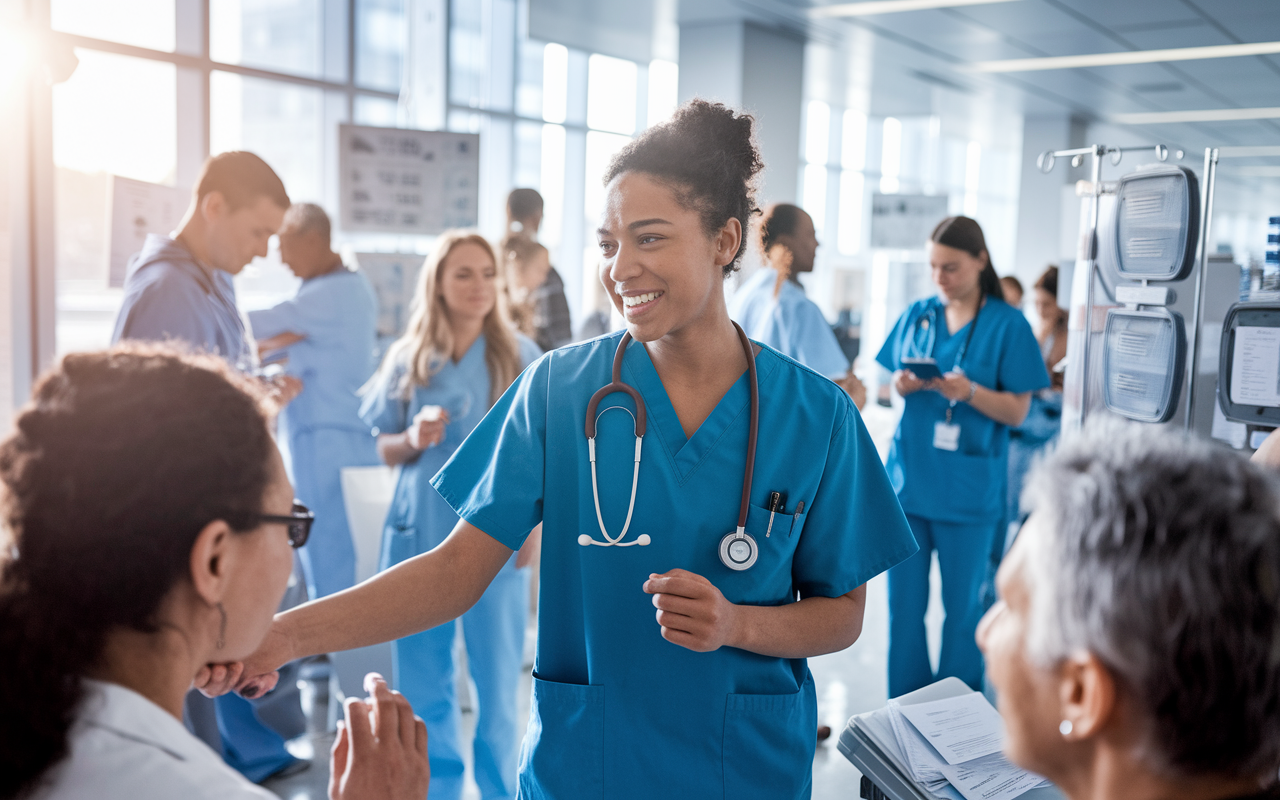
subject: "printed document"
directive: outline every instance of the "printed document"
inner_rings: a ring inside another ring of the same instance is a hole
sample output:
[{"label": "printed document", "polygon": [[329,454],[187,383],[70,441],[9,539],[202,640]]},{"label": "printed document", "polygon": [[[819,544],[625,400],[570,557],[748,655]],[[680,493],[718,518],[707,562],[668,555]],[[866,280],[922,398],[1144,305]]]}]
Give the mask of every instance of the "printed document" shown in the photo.
[{"label": "printed document", "polygon": [[1268,327],[1242,326],[1235,329],[1232,354],[1230,396],[1233,403],[1242,405],[1280,407],[1280,328]]},{"label": "printed document", "polygon": [[936,701],[899,707],[902,713],[937,751],[949,765],[955,765],[1001,752],[1003,737],[1003,723],[998,713],[980,692],[967,694]]},{"label": "printed document", "polygon": [[992,755],[957,765],[946,765],[940,769],[956,789],[968,800],[1010,800],[1045,783],[1041,777],[1015,766],[1000,752]]}]

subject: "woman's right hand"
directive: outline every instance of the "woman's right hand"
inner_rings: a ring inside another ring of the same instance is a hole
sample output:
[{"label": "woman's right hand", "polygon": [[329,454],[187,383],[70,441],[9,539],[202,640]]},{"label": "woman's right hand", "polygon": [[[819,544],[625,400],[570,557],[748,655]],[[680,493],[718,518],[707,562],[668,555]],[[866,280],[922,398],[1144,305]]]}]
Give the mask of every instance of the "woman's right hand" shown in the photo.
[{"label": "woman's right hand", "polygon": [[921,390],[927,387],[927,383],[917,377],[909,370],[899,370],[894,373],[894,387],[900,396],[906,396]]},{"label": "woman's right hand", "polygon": [[425,406],[415,416],[405,433],[407,443],[416,450],[420,451],[440,443],[444,439],[446,425],[449,421],[449,414],[446,410],[438,406]]},{"label": "woman's right hand", "polygon": [[331,768],[328,793],[330,800],[420,800],[427,795],[430,776],[425,723],[414,716],[412,707],[403,695],[390,689],[384,679],[376,673],[369,673],[365,679],[365,687],[370,696],[366,701],[348,697],[344,706],[345,723],[339,723],[339,730],[331,751]]}]

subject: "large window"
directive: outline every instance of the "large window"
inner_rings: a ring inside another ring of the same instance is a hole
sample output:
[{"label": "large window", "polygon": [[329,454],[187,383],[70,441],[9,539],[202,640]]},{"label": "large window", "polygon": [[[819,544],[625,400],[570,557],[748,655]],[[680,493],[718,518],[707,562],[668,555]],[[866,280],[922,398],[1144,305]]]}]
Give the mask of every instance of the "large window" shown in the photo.
[{"label": "large window", "polygon": [[[54,31],[74,35],[80,66],[54,93],[54,143],[57,172],[57,351],[63,352],[107,345],[121,300],[119,264],[111,284],[111,198],[114,176],[166,186],[186,197],[206,155],[239,148],[257,152],[280,174],[292,199],[322,203],[337,220],[337,125],[344,122],[390,127],[424,117],[411,109],[420,101],[424,67],[439,79],[446,128],[481,134],[480,229],[495,242],[505,233],[505,195],[517,185],[537,188],[547,203],[540,235],[564,281],[575,321],[596,297],[596,222],[603,205],[602,176],[611,157],[644,127],[669,117],[676,105],[677,67],[669,62],[639,63],[528,38],[519,0],[235,0],[119,0],[50,0]],[[242,305],[251,308],[277,300],[296,285],[274,254],[251,264],[236,280]],[[382,250],[426,253],[431,238],[359,235],[336,230],[337,243],[351,251]],[[447,20],[443,76],[418,47],[424,19],[436,12]]]}]

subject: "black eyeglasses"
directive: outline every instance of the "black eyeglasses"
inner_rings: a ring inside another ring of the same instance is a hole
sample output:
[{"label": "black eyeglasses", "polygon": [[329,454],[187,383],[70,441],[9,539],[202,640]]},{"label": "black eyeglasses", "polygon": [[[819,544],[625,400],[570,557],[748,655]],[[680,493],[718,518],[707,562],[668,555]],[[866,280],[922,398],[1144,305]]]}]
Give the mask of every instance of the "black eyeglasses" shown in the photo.
[{"label": "black eyeglasses", "polygon": [[299,548],[306,544],[315,518],[314,512],[299,501],[294,500],[290,515],[279,515],[259,514],[257,517],[260,522],[277,523],[286,525],[290,545],[294,548]]}]

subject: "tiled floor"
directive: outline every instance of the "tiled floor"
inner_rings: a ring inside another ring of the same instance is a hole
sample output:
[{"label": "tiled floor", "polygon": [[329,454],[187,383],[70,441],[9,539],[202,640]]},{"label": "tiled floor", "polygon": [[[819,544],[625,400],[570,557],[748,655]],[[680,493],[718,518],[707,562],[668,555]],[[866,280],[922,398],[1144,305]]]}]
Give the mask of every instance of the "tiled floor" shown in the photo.
[{"label": "tiled floor", "polygon": [[[887,698],[887,590],[884,575],[869,583],[867,612],[862,635],[857,643],[844,651],[811,659],[810,666],[815,678],[821,723],[832,726],[833,738],[819,747],[813,763],[814,800],[832,800],[857,797],[860,774],[835,747],[835,741],[850,716],[882,706]],[[284,780],[268,783],[268,788],[285,800],[321,800],[327,796],[328,750],[333,735],[322,731],[323,725],[318,718],[317,733],[291,744],[299,749],[299,755],[315,755],[315,761],[309,770]],[[883,453],[897,419],[886,409],[873,408],[864,413],[868,428]],[[928,619],[930,649],[936,663],[942,620],[936,564]],[[527,681],[522,688],[520,699],[522,717],[528,714],[530,685]],[[463,713],[463,727],[473,728],[473,714]],[[471,784],[467,800],[478,800],[476,789]]]}]

